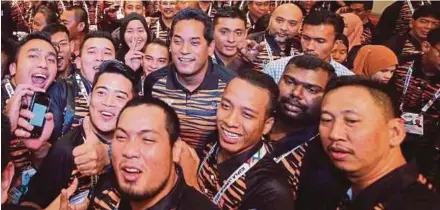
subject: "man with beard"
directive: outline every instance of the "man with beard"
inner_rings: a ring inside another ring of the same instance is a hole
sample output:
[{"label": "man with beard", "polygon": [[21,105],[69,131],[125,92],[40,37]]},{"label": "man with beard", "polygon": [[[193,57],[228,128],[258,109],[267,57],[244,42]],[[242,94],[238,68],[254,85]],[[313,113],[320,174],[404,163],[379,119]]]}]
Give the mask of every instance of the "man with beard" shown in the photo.
[{"label": "man with beard", "polygon": [[[100,67],[94,81],[90,100],[89,117],[85,120],[81,126],[78,126],[67,133],[54,144],[49,154],[29,184],[29,189],[24,198],[23,205],[28,205],[40,208],[46,208],[58,195],[61,191],[69,182],[75,178],[79,179],[79,187],[70,201],[74,203],[80,203],[86,199],[89,192],[93,189],[97,182],[104,166],[109,165],[108,146],[111,142],[112,136],[116,126],[117,117],[124,106],[136,93],[136,84],[134,72],[128,67],[121,63],[116,61],[105,61]],[[96,153],[91,154],[93,161],[82,155],[96,149],[94,148],[99,148]]]},{"label": "man with beard", "polygon": [[[151,209],[165,209],[193,210],[217,209],[204,195],[186,184],[181,168],[174,163],[177,153],[173,153],[180,130],[179,120],[177,114],[169,105],[157,98],[135,98],[126,105],[119,115],[116,128],[112,142],[112,159],[113,171],[105,175],[99,182],[91,198],[92,202],[91,207],[95,209],[132,209],[136,210]],[[68,193],[65,197],[69,197]]]},{"label": "man with beard", "polygon": [[400,146],[405,137],[405,130],[395,98],[395,93],[386,86],[377,82],[351,77],[340,78],[329,86],[322,100],[319,130],[322,142],[322,146],[332,163],[343,172],[350,182],[347,194],[339,199],[340,203],[338,209],[356,210],[361,209],[440,209],[440,195],[433,191],[432,187],[420,173],[413,162],[407,163],[402,153]]},{"label": "man with beard", "polygon": [[58,56],[57,60],[58,60],[57,66],[58,68],[57,79],[65,79],[73,73],[75,69],[74,65],[72,62],[72,56],[73,42],[70,41],[70,37],[68,29],[62,24],[54,23],[55,24],[50,24],[43,28],[42,32],[48,32],[51,36],[51,40],[53,45],[57,50]]},{"label": "man with beard", "polygon": [[88,114],[88,108],[89,94],[91,91],[91,85],[101,63],[105,60],[115,59],[115,45],[111,37],[107,32],[97,31],[93,31],[86,36],[81,46],[81,49],[79,57],[76,61],[76,66],[79,70],[66,79],[58,81],[50,88],[48,92],[51,98],[51,110],[53,111],[55,119],[55,128],[53,137],[57,138],[72,128],[80,124],[82,119]]},{"label": "man with beard", "polygon": [[266,31],[254,33],[249,35],[248,38],[256,41],[260,43],[263,42],[265,46],[262,51],[260,51],[256,59],[253,61],[255,65],[255,70],[262,71],[264,66],[268,63],[278,59],[284,57],[296,54],[301,51],[300,46],[299,38],[296,37],[302,24],[303,15],[301,9],[293,3],[287,3],[279,6],[274,10],[270,18],[268,29]]},{"label": "man with beard", "polygon": [[11,130],[16,138],[11,141],[9,149],[17,174],[11,189],[11,196],[8,197],[12,203],[17,203],[21,196],[26,192],[28,181],[35,173],[39,165],[49,151],[51,142],[48,141],[53,129],[54,118],[52,112],[45,115],[45,124],[41,136],[37,138],[30,138],[34,126],[28,121],[36,116],[28,108],[31,102],[31,98],[35,92],[45,92],[52,84],[56,76],[57,68],[57,54],[55,49],[50,41],[50,36],[46,33],[37,32],[30,34],[20,41],[17,47],[15,54],[9,67],[11,78],[6,78],[2,81],[1,90],[2,111],[11,119],[21,119],[12,121]]},{"label": "man with beard", "polygon": [[331,205],[335,206],[338,203],[331,203],[332,199],[336,198],[345,191],[334,178],[334,171],[321,148],[318,135],[319,113],[320,115],[319,107],[326,87],[330,80],[336,76],[334,68],[326,62],[314,56],[308,55],[301,55],[292,58],[287,65],[279,84],[280,93],[274,126],[268,136],[269,138],[270,152],[275,156],[274,161],[284,167],[289,173],[289,182],[291,186],[296,200],[295,204],[298,209],[322,209],[327,205]]},{"label": "man with beard", "polygon": [[153,17],[149,19],[149,27],[153,37],[161,40],[166,42],[167,41],[172,22],[177,12],[177,10],[176,5],[177,1],[171,0],[161,0],[158,2],[159,6],[160,16],[156,18]]},{"label": "man with beard", "polygon": [[[354,75],[354,73],[350,71],[345,67],[332,59],[331,54],[336,42],[337,35],[343,33],[344,25],[343,19],[339,16],[332,12],[324,11],[311,12],[312,13],[305,17],[301,37],[301,44],[302,50],[305,54],[317,56],[319,58],[324,60],[334,67],[335,71],[338,76],[347,75]],[[282,58],[270,63],[264,67],[264,72],[272,77],[277,82],[279,82],[286,65],[293,56]]]}]

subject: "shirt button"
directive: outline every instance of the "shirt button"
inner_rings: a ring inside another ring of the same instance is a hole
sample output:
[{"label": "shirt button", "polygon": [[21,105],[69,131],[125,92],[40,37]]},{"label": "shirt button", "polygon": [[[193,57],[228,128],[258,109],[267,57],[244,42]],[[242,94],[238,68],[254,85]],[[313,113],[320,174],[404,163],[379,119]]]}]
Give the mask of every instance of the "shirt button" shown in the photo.
[{"label": "shirt button", "polygon": [[205,188],[204,191],[206,193],[208,193],[208,189]]},{"label": "shirt button", "polygon": [[214,178],[214,175],[210,175],[211,180],[214,180],[215,176]]}]

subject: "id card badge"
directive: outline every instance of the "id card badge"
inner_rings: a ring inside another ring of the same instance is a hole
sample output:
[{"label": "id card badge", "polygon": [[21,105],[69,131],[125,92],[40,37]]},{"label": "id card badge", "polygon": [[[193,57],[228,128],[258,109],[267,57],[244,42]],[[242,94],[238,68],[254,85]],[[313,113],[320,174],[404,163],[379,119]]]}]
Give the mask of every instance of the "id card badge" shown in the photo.
[{"label": "id card badge", "polygon": [[88,199],[88,196],[90,192],[90,190],[84,190],[86,191],[82,191],[75,195],[69,199],[70,204],[78,204],[83,202],[87,197]]},{"label": "id card badge", "polygon": [[402,114],[402,118],[404,121],[404,126],[407,133],[415,134],[419,135],[423,135],[423,116],[424,115],[407,112]]},{"label": "id card badge", "polygon": [[90,25],[89,28],[90,31],[94,31],[98,30],[98,26],[96,25]]}]

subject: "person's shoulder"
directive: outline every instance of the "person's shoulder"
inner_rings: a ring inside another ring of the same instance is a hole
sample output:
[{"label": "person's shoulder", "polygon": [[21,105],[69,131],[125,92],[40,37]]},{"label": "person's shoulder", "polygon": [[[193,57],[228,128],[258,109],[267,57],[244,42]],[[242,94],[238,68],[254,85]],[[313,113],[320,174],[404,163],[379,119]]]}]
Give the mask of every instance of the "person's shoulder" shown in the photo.
[{"label": "person's shoulder", "polygon": [[336,75],[339,76],[347,76],[354,75],[354,72],[350,71],[348,68],[341,64],[333,60],[332,60],[328,63],[334,67]]},{"label": "person's shoulder", "polygon": [[161,78],[166,77],[168,76],[170,71],[172,71],[171,66],[169,65],[151,73],[146,77],[145,82],[147,84],[151,84],[151,85]]},{"label": "person's shoulder", "polygon": [[1,209],[6,210],[34,210],[37,209],[30,206],[25,206],[14,204],[2,204],[1,207]]},{"label": "person's shoulder", "polygon": [[416,183],[410,185],[394,197],[394,199],[389,202],[388,205],[390,209],[413,209],[436,210],[440,209],[440,195],[419,182],[414,182]]},{"label": "person's shoulder", "polygon": [[237,73],[223,66],[213,63],[214,73],[219,76],[219,80],[220,79],[227,83],[235,77],[237,76]]},{"label": "person's shoulder", "polygon": [[185,186],[185,191],[182,198],[181,197],[181,202],[179,205],[181,210],[188,210],[186,209],[196,210],[200,209],[201,210],[210,210],[219,209],[218,207],[211,202],[208,198],[198,191],[193,188],[189,186]]},{"label": "person's shoulder", "polygon": [[72,151],[76,146],[80,145],[83,140],[82,141],[81,134],[82,130],[81,129],[82,125],[80,125],[74,128],[73,128],[65,134],[58,139],[53,145],[50,152],[55,154],[55,156],[64,154],[67,155],[71,155]]},{"label": "person's shoulder", "polygon": [[65,91],[66,85],[66,79],[62,79],[60,80],[54,81],[51,85],[47,91],[49,95],[53,94],[57,94]]}]

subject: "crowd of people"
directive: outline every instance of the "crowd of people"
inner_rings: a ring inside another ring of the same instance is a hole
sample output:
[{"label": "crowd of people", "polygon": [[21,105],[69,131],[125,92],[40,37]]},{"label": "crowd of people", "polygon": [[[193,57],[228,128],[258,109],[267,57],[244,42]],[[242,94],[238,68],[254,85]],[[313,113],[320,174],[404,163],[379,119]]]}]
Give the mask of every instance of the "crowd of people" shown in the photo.
[{"label": "crowd of people", "polygon": [[[440,209],[440,3],[433,1],[396,1],[386,8],[376,22],[372,15],[373,1],[272,1],[266,0],[244,1],[187,1],[163,0],[141,1],[104,0],[96,1],[16,1],[2,1],[1,58],[1,119],[2,209],[136,209],[277,209],[347,209],[351,210],[368,209]],[[47,96],[47,110],[39,114],[34,107],[41,95]]]}]

